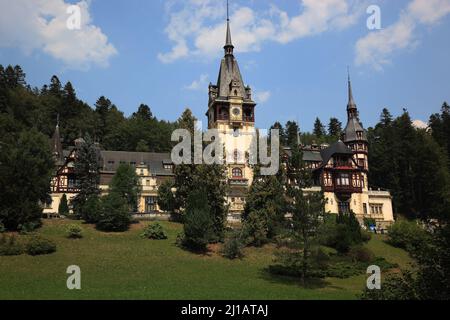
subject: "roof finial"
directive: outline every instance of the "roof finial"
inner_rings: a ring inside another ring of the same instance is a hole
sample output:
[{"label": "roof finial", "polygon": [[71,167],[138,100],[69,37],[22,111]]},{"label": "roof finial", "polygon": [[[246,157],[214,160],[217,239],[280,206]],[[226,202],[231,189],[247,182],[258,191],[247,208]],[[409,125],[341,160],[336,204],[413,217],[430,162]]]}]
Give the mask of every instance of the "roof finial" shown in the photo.
[{"label": "roof finial", "polygon": [[227,0],[227,28],[226,39],[226,43],[224,47],[226,56],[229,56],[233,55],[233,51],[234,47],[232,43],[231,36],[230,26],[229,11],[229,1]]}]

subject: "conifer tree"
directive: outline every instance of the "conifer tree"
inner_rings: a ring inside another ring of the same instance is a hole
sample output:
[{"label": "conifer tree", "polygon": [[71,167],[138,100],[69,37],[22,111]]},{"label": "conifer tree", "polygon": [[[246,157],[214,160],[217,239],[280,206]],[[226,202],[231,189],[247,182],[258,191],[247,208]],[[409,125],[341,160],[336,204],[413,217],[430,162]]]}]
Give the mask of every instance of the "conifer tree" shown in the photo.
[{"label": "conifer tree", "polygon": [[325,126],[324,126],[319,118],[316,118],[314,125],[314,128],[313,133],[316,137],[320,139],[321,138],[326,136],[326,133]]},{"label": "conifer tree", "polygon": [[340,139],[342,132],[342,123],[336,118],[331,118],[328,127],[328,135],[332,137],[332,138],[336,140]]},{"label": "conifer tree", "polygon": [[67,198],[66,194],[63,194],[62,199],[61,197],[60,203],[58,209],[58,213],[61,215],[67,215],[69,214],[69,210]]},{"label": "conifer tree", "polygon": [[75,215],[82,219],[92,222],[84,211],[84,206],[89,197],[98,196],[100,192],[99,187],[100,178],[99,173],[99,157],[97,148],[89,135],[86,135],[85,140],[79,143],[76,155],[75,168],[74,168],[78,183],[79,192],[73,200],[74,211]]}]

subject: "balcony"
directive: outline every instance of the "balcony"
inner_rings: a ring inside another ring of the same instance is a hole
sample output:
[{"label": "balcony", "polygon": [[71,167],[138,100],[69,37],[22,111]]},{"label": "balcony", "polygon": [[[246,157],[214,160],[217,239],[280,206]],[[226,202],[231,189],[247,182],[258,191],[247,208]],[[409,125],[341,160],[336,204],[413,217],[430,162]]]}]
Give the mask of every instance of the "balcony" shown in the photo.
[{"label": "balcony", "polygon": [[229,185],[232,186],[248,186],[249,184],[249,180],[244,178],[231,178],[233,179],[229,179]]},{"label": "balcony", "polygon": [[348,185],[335,185],[333,186],[325,186],[324,189],[325,192],[329,192],[345,194],[362,193],[362,188],[360,187],[355,187]]}]

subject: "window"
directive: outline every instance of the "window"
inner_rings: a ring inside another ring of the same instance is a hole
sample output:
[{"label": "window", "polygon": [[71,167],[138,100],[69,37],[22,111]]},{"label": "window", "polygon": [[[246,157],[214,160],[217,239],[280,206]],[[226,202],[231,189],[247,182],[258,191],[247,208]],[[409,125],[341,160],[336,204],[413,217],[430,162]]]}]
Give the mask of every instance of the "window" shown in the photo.
[{"label": "window", "polygon": [[365,202],[363,205],[363,210],[365,215],[367,215],[368,211],[367,210],[367,205]]},{"label": "window", "polygon": [[349,186],[350,184],[350,178],[349,174],[340,174],[337,180],[337,185],[340,186]]},{"label": "window", "polygon": [[350,213],[350,203],[346,202],[340,202],[338,203],[339,213],[341,214],[345,214]]},{"label": "window", "polygon": [[134,167],[136,166],[136,162],[132,162],[134,161],[130,162],[130,164],[133,168]]},{"label": "window", "polygon": [[233,178],[241,178],[243,177],[243,173],[241,169],[239,168],[235,168],[232,170],[232,174]]},{"label": "window", "polygon": [[153,212],[157,210],[157,197],[151,196],[147,197],[145,197],[145,212],[149,213]]},{"label": "window", "polygon": [[383,214],[383,204],[370,204],[370,213],[373,214],[377,215],[379,214]]}]

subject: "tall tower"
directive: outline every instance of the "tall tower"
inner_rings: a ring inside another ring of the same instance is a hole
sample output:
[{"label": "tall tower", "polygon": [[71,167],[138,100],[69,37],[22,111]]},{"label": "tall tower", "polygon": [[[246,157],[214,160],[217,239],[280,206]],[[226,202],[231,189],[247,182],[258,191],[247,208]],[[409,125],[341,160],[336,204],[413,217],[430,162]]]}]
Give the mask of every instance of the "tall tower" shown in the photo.
[{"label": "tall tower", "polygon": [[218,129],[220,139],[224,146],[228,170],[228,181],[231,190],[229,195],[230,209],[230,213],[242,211],[246,190],[251,183],[253,178],[253,172],[248,162],[248,153],[250,149],[255,130],[255,108],[256,104],[252,98],[252,92],[250,87],[244,85],[243,79],[236,59],[234,55],[234,46],[232,42],[230,23],[227,3],[227,12],[226,39],[224,49],[224,56],[221,61],[217,84],[209,84],[209,97],[208,110],[206,114],[208,118],[208,129]]},{"label": "tall tower", "polygon": [[366,130],[363,127],[359,119],[359,113],[355,102],[353,96],[350,74],[348,76],[348,102],[347,109],[348,121],[343,133],[343,142],[350,148],[351,148],[354,154],[354,159],[356,163],[359,167],[363,169],[363,172],[365,184],[365,190],[368,186],[367,174],[369,169],[368,162],[368,143]]}]

